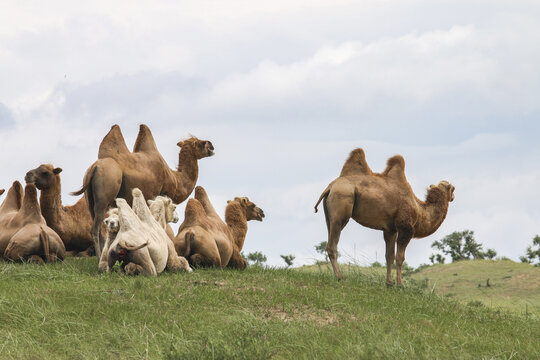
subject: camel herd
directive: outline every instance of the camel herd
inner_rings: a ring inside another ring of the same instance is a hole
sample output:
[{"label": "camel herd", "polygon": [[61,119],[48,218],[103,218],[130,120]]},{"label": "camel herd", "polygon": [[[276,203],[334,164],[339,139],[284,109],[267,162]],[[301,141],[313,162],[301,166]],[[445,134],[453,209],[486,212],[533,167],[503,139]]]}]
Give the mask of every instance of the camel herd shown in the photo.
[{"label": "camel herd", "polygon": [[[229,267],[243,270],[247,264],[241,254],[250,220],[262,221],[265,215],[263,211],[246,197],[237,197],[227,202],[224,221],[216,212],[204,188],[196,185],[198,176],[198,161],[215,153],[211,142],[193,137],[179,142],[178,166],[176,170],[170,169],[158,150],[150,129],[145,125],[141,125],[133,150],[129,151],[119,126],[115,124],[100,143],[97,160],[86,170],[81,189],[71,194],[84,195],[73,206],[63,206],[61,198],[60,169],[46,163],[27,172],[25,189],[17,180],[13,183],[0,207],[0,252],[5,260],[42,263],[63,260],[65,256],[97,256],[99,272],[111,272],[118,263],[122,271],[131,275],[157,275],[164,271],[192,271],[192,267]],[[454,188],[447,180],[431,186],[424,202],[415,196],[404,174],[405,161],[399,154],[390,158],[383,173],[373,173],[367,164],[363,149],[355,149],[350,154],[338,178],[331,182],[321,195],[315,207],[315,213],[322,200],[328,231],[327,252],[336,276],[340,281],[342,277],[337,261],[337,246],[341,232],[351,217],[363,226],[383,231],[386,244],[387,284],[393,284],[391,270],[395,259],[398,286],[402,283],[401,269],[405,256],[405,250],[410,240],[430,235],[441,225],[446,216],[449,204],[454,198]],[[195,189],[194,197],[188,200],[183,221],[175,235],[169,223],[179,221],[175,205],[186,200]],[[37,190],[41,191],[38,203]]]}]

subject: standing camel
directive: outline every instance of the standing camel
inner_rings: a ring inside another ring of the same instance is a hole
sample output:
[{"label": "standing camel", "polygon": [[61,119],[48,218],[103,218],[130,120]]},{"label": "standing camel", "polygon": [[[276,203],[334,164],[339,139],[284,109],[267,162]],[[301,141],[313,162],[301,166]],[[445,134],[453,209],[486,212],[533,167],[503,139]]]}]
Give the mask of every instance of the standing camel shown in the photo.
[{"label": "standing camel", "polygon": [[33,183],[41,191],[40,198],[40,204],[41,212],[47,223],[61,238],[69,254],[75,254],[81,256],[90,256],[94,253],[93,246],[93,241],[91,233],[92,224],[92,220],[85,197],[83,197],[72,206],[63,206],[61,196],[61,182],[60,175],[62,168],[55,168],[50,164],[43,164],[38,167],[27,172],[24,180],[28,183]]},{"label": "standing camel", "polygon": [[383,231],[386,244],[387,284],[393,285],[391,269],[395,258],[396,266],[397,285],[402,285],[401,271],[407,245],[412,238],[422,238],[430,235],[436,231],[445,219],[449,204],[454,198],[454,187],[448,181],[442,181],[437,185],[431,185],[427,192],[426,200],[422,201],[416,197],[405,176],[405,162],[402,156],[398,155],[389,158],[384,173],[373,173],[366,162],[364,150],[357,148],[351,152],[338,178],[331,182],[321,195],[315,206],[315,213],[319,204],[322,200],[328,232],[327,252],[335,274],[339,281],[343,278],[337,262],[337,246],[341,232],[351,218],[365,227]]},{"label": "standing camel", "polygon": [[149,128],[145,125],[141,125],[132,153],[128,149],[118,125],[114,125],[102,141],[98,153],[98,160],[91,165],[85,173],[82,188],[71,194],[80,196],[84,191],[90,212],[93,218],[92,235],[97,256],[100,257],[103,243],[101,231],[101,226],[108,206],[114,206],[115,198],[124,198],[130,205],[132,201],[132,189],[139,188],[145,198],[152,199],[159,195],[167,195],[177,204],[183,202],[194,189],[198,176],[198,160],[214,155],[214,148],[211,142],[193,137],[177,143],[180,148],[177,171],[170,169],[158,150]]}]

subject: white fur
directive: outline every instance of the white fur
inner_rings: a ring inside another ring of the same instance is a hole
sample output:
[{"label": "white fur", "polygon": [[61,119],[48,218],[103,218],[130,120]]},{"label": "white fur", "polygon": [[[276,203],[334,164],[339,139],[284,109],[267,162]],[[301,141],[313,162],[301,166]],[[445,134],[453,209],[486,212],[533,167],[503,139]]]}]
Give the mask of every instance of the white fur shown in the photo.
[{"label": "white fur", "polygon": [[174,219],[173,215],[175,206],[171,207],[172,201],[164,197],[159,197],[150,202],[153,212],[148,207],[141,191],[136,188],[132,190],[133,198],[133,204],[132,208],[121,198],[116,199],[120,227],[115,239],[109,246],[105,260],[107,261],[111,251],[117,248],[120,243],[132,247],[136,247],[148,243],[148,245],[132,252],[133,259],[133,267],[140,267],[140,272],[151,275],[157,275],[167,268],[172,271],[180,270],[191,271],[186,259],[177,255],[172,242],[164,230],[168,219]]}]

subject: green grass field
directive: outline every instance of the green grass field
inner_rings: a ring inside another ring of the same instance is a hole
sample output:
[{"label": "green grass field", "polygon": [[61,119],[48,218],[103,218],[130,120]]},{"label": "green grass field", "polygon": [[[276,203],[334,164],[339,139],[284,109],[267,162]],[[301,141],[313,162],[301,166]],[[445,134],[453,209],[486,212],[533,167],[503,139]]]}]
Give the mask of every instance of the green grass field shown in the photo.
[{"label": "green grass field", "polygon": [[532,316],[519,315],[475,305],[464,305],[453,299],[437,295],[411,281],[403,288],[386,288],[383,277],[375,272],[349,271],[344,281],[338,283],[330,272],[251,268],[243,272],[217,269],[198,270],[192,274],[163,274],[156,278],[128,277],[117,274],[97,274],[97,259],[70,259],[63,263],[42,266],[0,263],[0,358],[35,359],[293,359],[539,359],[540,320]]}]

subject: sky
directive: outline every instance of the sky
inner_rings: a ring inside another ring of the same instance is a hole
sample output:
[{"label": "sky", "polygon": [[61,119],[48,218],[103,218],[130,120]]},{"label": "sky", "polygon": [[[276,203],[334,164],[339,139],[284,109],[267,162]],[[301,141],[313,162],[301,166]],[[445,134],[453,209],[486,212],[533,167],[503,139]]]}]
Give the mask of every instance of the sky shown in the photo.
[{"label": "sky", "polygon": [[[0,5],[0,188],[9,188],[14,180],[22,181],[26,172],[45,162],[61,168],[63,203],[68,206],[78,200],[68,193],[80,188],[85,170],[97,159],[98,144],[114,123],[120,125],[129,148],[133,146],[140,123],[148,124],[166,161],[175,168],[178,157],[177,142],[192,135],[214,142],[216,155],[201,160],[198,184],[205,187],[217,211],[223,214],[227,199],[246,195],[266,212],[264,222],[250,222],[243,252],[263,251],[270,266],[285,266],[279,255],[295,254],[294,265],[311,264],[322,257],[313,247],[328,238],[323,213],[314,214],[313,205],[329,182],[337,177],[350,150],[361,146],[373,171],[383,171],[387,158],[399,153],[405,158],[407,177],[416,195],[423,200],[428,186],[448,179],[455,187],[455,198],[440,229],[428,238],[411,240],[405,259],[413,267],[428,262],[432,243],[455,231],[473,230],[477,241],[516,261],[540,230],[540,41],[540,5],[538,1],[383,0],[373,1],[324,0],[222,1],[2,1]],[[342,255],[340,261],[367,265],[375,261],[384,262],[383,234],[350,221],[342,233],[338,248]],[[178,205],[179,215],[183,219],[184,204]]]}]

